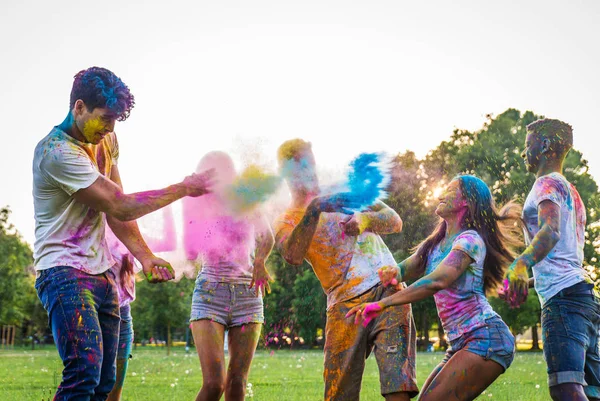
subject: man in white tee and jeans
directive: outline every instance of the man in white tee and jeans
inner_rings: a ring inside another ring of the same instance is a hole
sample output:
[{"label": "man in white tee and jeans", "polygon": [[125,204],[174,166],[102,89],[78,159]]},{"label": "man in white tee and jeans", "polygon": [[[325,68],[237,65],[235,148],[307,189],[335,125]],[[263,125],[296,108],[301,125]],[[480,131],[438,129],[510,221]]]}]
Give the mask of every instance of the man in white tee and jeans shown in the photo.
[{"label": "man in white tee and jeans", "polygon": [[[506,297],[512,306],[518,306],[526,299],[528,284],[534,284],[542,307],[542,334],[544,354],[548,368],[548,382],[552,400],[600,400],[600,356],[599,352],[600,306],[594,286],[583,266],[586,218],[585,207],[576,189],[562,174],[564,160],[573,143],[572,127],[558,120],[542,119],[528,125],[526,142],[523,154],[528,170],[536,175],[537,179],[525,202],[523,212],[528,248],[513,262],[506,275],[508,285]],[[528,280],[527,269],[532,267],[534,279]]]},{"label": "man in white tee and jeans", "polygon": [[209,191],[212,171],[202,175],[192,174],[179,183],[163,189],[132,194],[123,193],[117,163],[119,153],[117,139],[114,132],[115,121],[125,121],[134,105],[134,98],[129,89],[115,74],[103,68],[93,67],[76,74],[70,98],[70,110],[65,120],[37,144],[33,161],[33,192],[35,219],[34,263],[37,272],[36,289],[46,311],[58,351],[64,365],[62,381],[53,400],[105,400],[115,383],[115,366],[120,320],[117,290],[111,268],[114,263],[105,240],[106,223],[141,264],[145,275],[152,282],[161,282],[174,278],[169,263],[153,255],[144,241],[134,220],[186,196],[201,196]]}]

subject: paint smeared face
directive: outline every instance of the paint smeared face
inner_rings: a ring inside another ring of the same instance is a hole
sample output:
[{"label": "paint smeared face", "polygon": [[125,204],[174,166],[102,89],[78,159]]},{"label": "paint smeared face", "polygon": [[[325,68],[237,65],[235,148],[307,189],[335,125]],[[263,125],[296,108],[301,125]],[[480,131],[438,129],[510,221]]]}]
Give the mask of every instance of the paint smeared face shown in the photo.
[{"label": "paint smeared face", "polygon": [[114,131],[116,116],[109,109],[97,107],[90,112],[80,99],[81,106],[77,102],[75,106],[74,116],[75,122],[86,143],[97,144],[109,133]]},{"label": "paint smeared face", "polygon": [[435,211],[437,215],[443,218],[456,214],[467,209],[468,206],[467,201],[462,193],[459,180],[455,179],[448,184],[439,197],[439,203]]},{"label": "paint smeared face", "polygon": [[542,141],[539,136],[532,132],[528,132],[525,143],[525,147],[521,155],[524,158],[526,166],[528,172],[534,173],[538,171],[541,156],[543,152]]},{"label": "paint smeared face", "polygon": [[318,192],[319,186],[316,170],[316,164],[313,153],[310,151],[304,151],[296,158],[287,160],[282,167],[282,175],[286,180],[292,192],[297,192],[314,193]]}]

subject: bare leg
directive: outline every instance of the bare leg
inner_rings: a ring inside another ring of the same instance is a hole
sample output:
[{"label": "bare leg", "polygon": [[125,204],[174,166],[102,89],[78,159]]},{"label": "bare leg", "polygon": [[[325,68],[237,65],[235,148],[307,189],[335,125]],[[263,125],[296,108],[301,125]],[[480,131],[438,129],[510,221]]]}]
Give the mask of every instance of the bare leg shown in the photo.
[{"label": "bare leg", "polygon": [[106,401],[120,401],[124,382],[127,369],[128,360],[126,359],[117,358],[116,362],[117,366],[116,379],[116,384],[110,392]]},{"label": "bare leg", "polygon": [[257,346],[262,326],[262,324],[255,323],[251,323],[241,326],[231,328],[229,332],[229,351],[230,359],[227,374],[225,390],[225,401],[243,401],[245,397],[245,393],[250,366]]},{"label": "bare leg", "polygon": [[491,360],[486,360],[480,356],[464,350],[455,353],[437,375],[431,382],[426,390],[422,392],[419,401],[426,401],[442,400],[449,401],[468,401],[473,400],[494,381],[503,371],[502,366]]},{"label": "bare leg", "polygon": [[410,397],[408,393],[404,392],[395,392],[397,393],[386,394],[384,397],[386,401],[409,401]]},{"label": "bare leg", "polygon": [[225,385],[225,368],[224,341],[225,327],[218,323],[208,320],[192,321],[192,332],[194,339],[201,366],[203,381],[202,387],[196,398],[196,401],[218,401],[221,397],[224,391]]},{"label": "bare leg", "polygon": [[431,383],[437,376],[441,371],[444,366],[445,366],[446,362],[439,363],[436,367],[430,374],[423,385],[421,391],[422,394],[426,393]]}]

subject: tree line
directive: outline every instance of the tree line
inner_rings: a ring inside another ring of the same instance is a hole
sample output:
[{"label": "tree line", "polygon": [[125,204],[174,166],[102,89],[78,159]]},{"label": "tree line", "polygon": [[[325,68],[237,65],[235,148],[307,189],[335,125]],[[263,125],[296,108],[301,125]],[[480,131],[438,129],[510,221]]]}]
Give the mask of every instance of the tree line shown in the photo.
[{"label": "tree line", "polygon": [[[536,177],[527,172],[521,154],[524,145],[527,125],[541,117],[529,111],[523,113],[514,109],[509,109],[497,116],[488,115],[483,127],[473,132],[456,128],[448,140],[442,142],[421,159],[410,150],[396,155],[391,164],[392,181],[387,189],[388,196],[386,202],[402,216],[404,229],[401,233],[383,237],[398,262],[409,256],[414,247],[429,234],[438,221],[434,211],[437,204],[435,191],[458,174],[473,174],[484,180],[490,188],[498,205],[513,199],[523,202]],[[265,324],[261,345],[271,347],[308,347],[322,345],[326,316],[326,299],[319,282],[308,264],[289,266],[275,250],[267,262],[268,269],[276,279],[272,286],[272,293],[265,297]],[[14,325],[18,327],[17,339],[21,344],[48,337],[47,318],[34,289],[35,276],[31,249],[9,222],[9,208],[1,208],[0,213],[0,325]],[[169,342],[173,340],[185,341],[194,281],[184,280],[164,285],[152,285],[142,280],[137,283],[137,299],[132,305],[136,340],[156,338]],[[597,184],[588,171],[588,164],[580,151],[572,150],[566,159],[564,176],[576,186],[587,209],[587,221],[584,265],[595,280],[600,280],[600,218],[597,214],[600,200]],[[532,291],[526,303],[518,309],[510,309],[499,299],[492,297],[491,304],[516,335],[533,328],[533,347],[537,346],[537,326],[540,316],[540,306],[536,294]],[[413,304],[413,312],[418,334],[425,346],[429,340],[429,331],[438,329],[439,337],[444,337],[432,297]]]}]

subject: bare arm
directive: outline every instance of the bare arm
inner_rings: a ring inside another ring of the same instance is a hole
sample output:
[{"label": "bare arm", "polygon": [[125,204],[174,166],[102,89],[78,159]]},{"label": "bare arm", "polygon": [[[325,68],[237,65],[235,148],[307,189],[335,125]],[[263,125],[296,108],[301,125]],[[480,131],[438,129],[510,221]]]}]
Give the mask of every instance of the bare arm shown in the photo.
[{"label": "bare arm", "polygon": [[348,221],[344,223],[344,230],[345,234],[354,236],[359,235],[365,231],[368,231],[379,234],[388,234],[401,232],[402,228],[402,221],[399,215],[392,209],[383,202],[379,201],[374,205],[369,207],[368,211],[354,214]]},{"label": "bare arm", "polygon": [[513,265],[523,266],[526,268],[531,268],[545,258],[559,241],[560,237],[560,220],[561,218],[559,206],[553,202],[548,200],[543,200],[538,207],[538,224],[540,229],[533,239],[528,247],[524,250],[522,254],[518,256]]},{"label": "bare arm", "polygon": [[380,314],[382,310],[390,306],[407,304],[424,299],[449,286],[460,277],[460,276],[474,260],[461,250],[452,250],[448,255],[433,272],[417,281],[405,289],[402,290],[377,302],[360,304],[352,308],[346,315],[347,318],[354,315],[356,325],[362,319],[365,326],[374,318]]},{"label": "bare arm", "polygon": [[359,206],[359,203],[346,193],[339,193],[328,196],[324,196],[318,197],[312,200],[306,209],[304,216],[288,237],[280,244],[280,250],[282,255],[287,262],[293,265],[301,265],[316,231],[321,213],[338,213],[353,214],[351,209]]},{"label": "bare arm", "polygon": [[188,176],[181,182],[162,189],[140,192],[132,194],[124,194],[120,186],[116,183],[106,178],[101,176],[91,185],[74,193],[73,197],[78,201],[121,221],[128,221],[136,219],[161,208],[185,196],[199,196],[208,192],[213,174],[212,170],[205,173]]},{"label": "bare arm", "polygon": [[266,268],[265,263],[274,245],[274,238],[270,226],[263,215],[259,214],[256,218],[254,225],[255,229],[256,248],[254,262],[253,276],[250,284],[250,288],[255,287],[256,295],[265,295],[265,289],[267,293],[271,292],[270,284],[273,280]]},{"label": "bare arm", "polygon": [[508,288],[505,288],[505,293],[504,297],[512,307],[517,307],[523,303],[527,297],[528,289],[534,285],[534,281],[528,277],[527,269],[531,268],[545,258],[559,241],[560,237],[560,209],[558,205],[549,200],[544,200],[538,206],[538,224],[540,229],[524,252],[516,258],[507,271],[505,277],[508,281]]},{"label": "bare arm", "polygon": [[405,289],[379,301],[383,307],[405,304],[415,302],[426,298],[448,287],[460,277],[471,263],[473,263],[473,259],[461,250],[452,250],[448,255],[433,272],[423,277]]},{"label": "bare arm", "polygon": [[421,265],[418,257],[416,253],[415,253],[398,264],[398,267],[400,271],[400,281],[408,281],[417,279],[423,276],[425,269],[425,265],[423,264]]},{"label": "bare arm", "polygon": [[[173,278],[173,272],[170,264],[154,255],[146,243],[141,234],[136,220],[128,221],[121,221],[114,217],[107,214],[107,222],[111,229],[117,237],[131,253],[142,265],[144,272],[150,281],[165,281]],[[117,165],[112,167],[110,180],[115,185],[122,189],[122,184]]]},{"label": "bare arm", "polygon": [[312,204],[307,208],[303,217],[290,234],[281,244],[281,254],[287,263],[294,265],[301,265],[304,259],[317,228],[320,216],[320,212]]},{"label": "bare arm", "polygon": [[256,232],[256,242],[255,265],[257,261],[264,266],[264,263],[270,254],[273,248],[274,244],[274,237],[271,229],[269,225],[264,216],[260,215],[257,219],[258,221],[255,226]]},{"label": "bare arm", "polygon": [[379,234],[385,234],[398,233],[402,231],[402,221],[397,212],[396,212],[383,202],[379,201],[375,205],[371,206],[369,211],[361,214],[366,218],[367,222],[365,230]]}]

